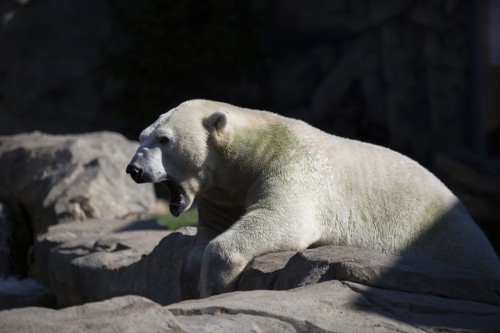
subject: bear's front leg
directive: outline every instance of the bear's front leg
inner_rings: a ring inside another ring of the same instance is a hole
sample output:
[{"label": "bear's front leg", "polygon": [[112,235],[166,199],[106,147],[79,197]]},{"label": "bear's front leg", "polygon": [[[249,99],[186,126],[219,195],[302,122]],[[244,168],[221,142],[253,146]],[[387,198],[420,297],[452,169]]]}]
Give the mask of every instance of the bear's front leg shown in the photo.
[{"label": "bear's front leg", "polygon": [[301,250],[305,249],[319,239],[320,233],[313,220],[302,214],[302,220],[286,219],[267,209],[251,211],[234,224],[231,228],[214,239],[207,246],[203,254],[200,278],[200,296],[204,297],[234,290],[239,275],[253,258],[268,253],[289,250]]},{"label": "bear's front leg", "polygon": [[209,242],[219,234],[216,231],[199,224],[197,229],[197,233],[183,262],[181,269],[181,277],[180,281],[181,287],[181,295],[183,300],[199,298],[199,281],[203,254],[206,247]]}]

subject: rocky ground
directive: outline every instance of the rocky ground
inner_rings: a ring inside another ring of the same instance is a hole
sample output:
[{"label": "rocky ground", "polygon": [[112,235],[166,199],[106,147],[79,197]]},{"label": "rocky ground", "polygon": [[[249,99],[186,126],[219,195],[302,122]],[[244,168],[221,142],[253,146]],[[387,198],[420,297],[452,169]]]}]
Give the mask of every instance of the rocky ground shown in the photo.
[{"label": "rocky ground", "polygon": [[329,246],[298,252],[286,252],[270,254],[255,259],[244,272],[238,285],[238,291],[201,300],[182,301],[183,288],[194,288],[183,284],[179,277],[183,255],[189,245],[194,229],[187,228],[177,232],[150,229],[150,221],[94,221],[83,224],[67,224],[51,227],[48,233],[40,237],[36,247],[37,269],[36,277],[56,293],[59,306],[82,304],[57,310],[32,307],[0,312],[0,332],[284,332],[386,332],[497,331],[500,327],[500,281],[484,279],[471,272],[443,264],[375,253],[355,248]]},{"label": "rocky ground", "polygon": [[353,248],[329,246],[297,252],[272,253],[255,259],[242,274],[235,292],[198,300],[185,300],[194,286],[187,285],[180,279],[180,268],[196,229],[191,227],[169,232],[145,216],[153,210],[154,196],[152,187],[134,185],[124,174],[123,169],[136,146],[118,135],[110,133],[96,133],[91,135],[56,137],[34,133],[16,137],[0,137],[0,162],[4,168],[0,177],[0,200],[24,214],[11,214],[15,222],[33,229],[31,251],[34,261],[29,262],[29,274],[51,291],[57,309],[43,307],[46,303],[31,303],[39,307],[26,307],[0,311],[0,332],[297,332],[458,332],[469,331],[500,332],[500,281],[482,278],[473,272],[435,262],[405,258]]}]

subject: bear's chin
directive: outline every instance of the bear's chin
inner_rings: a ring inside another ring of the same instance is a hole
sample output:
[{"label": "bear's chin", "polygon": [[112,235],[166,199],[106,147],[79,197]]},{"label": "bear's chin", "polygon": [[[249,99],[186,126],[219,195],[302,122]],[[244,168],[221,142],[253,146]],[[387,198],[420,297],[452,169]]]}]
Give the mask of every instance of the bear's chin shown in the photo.
[{"label": "bear's chin", "polygon": [[187,206],[187,201],[180,185],[175,182],[171,180],[166,180],[161,183],[167,187],[170,193],[170,201],[169,205],[170,211],[173,216],[177,217],[184,211]]}]

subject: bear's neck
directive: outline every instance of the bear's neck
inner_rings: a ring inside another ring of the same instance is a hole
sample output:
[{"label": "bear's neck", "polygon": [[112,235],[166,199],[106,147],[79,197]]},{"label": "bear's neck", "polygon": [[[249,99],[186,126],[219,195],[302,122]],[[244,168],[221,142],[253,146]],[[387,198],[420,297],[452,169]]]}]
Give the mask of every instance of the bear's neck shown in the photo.
[{"label": "bear's neck", "polygon": [[294,168],[303,163],[305,159],[306,151],[298,139],[285,124],[273,123],[263,128],[238,128],[235,133],[230,143],[226,144],[219,152],[215,163],[212,167],[214,173],[209,185],[204,190],[203,196],[209,200],[224,202],[231,202],[238,206],[246,207],[249,195],[253,192],[261,192],[269,186],[268,182],[278,178],[287,177],[295,172],[288,173],[289,169]]}]

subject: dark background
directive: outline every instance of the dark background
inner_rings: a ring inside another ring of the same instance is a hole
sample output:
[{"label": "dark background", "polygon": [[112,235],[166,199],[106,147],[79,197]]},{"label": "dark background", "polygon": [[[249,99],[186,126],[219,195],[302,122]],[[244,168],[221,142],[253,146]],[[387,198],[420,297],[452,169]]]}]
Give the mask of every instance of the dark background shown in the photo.
[{"label": "dark background", "polygon": [[384,145],[410,156],[429,168],[456,192],[498,248],[500,217],[500,1],[474,0],[255,0],[251,1],[225,0],[202,1],[190,0],[1,0],[0,8],[0,136],[36,130],[59,134],[106,130],[117,131],[133,139],[160,114],[189,98],[209,98],[251,108],[264,109],[304,120],[330,133]]}]

